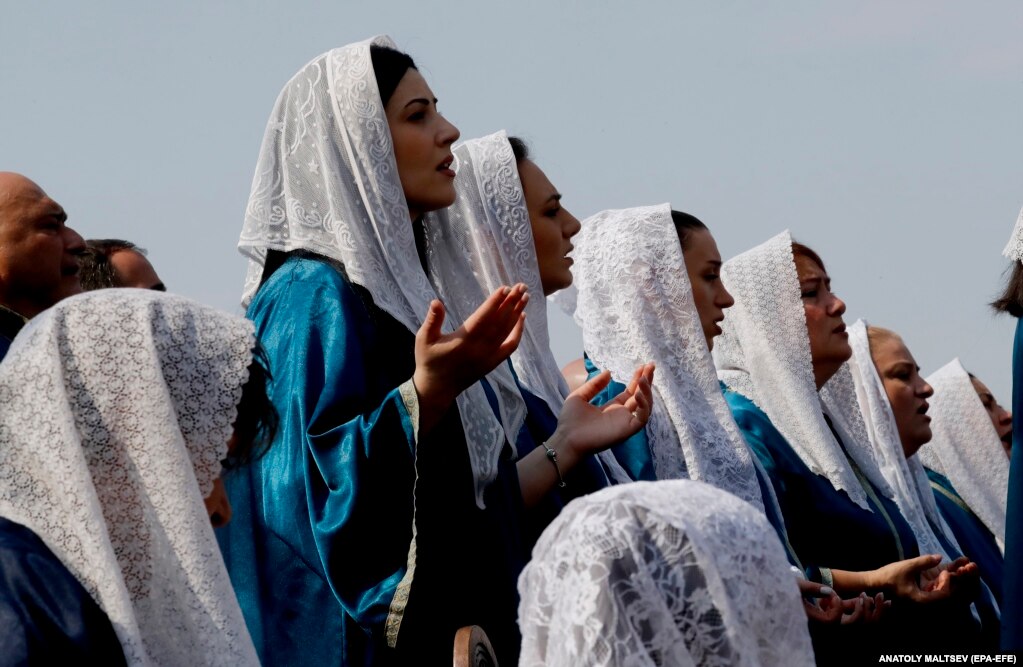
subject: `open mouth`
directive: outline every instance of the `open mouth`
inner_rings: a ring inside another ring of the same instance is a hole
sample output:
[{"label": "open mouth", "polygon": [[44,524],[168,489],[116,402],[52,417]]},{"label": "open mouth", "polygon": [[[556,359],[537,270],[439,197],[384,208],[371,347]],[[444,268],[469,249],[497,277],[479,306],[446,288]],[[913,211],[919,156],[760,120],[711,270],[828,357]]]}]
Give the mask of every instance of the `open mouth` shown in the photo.
[{"label": "open mouth", "polygon": [[917,409],[916,413],[924,417],[928,421],[932,420],[927,413],[929,409],[929,404],[924,403],[921,407]]},{"label": "open mouth", "polygon": [[452,177],[456,175],[454,170],[451,167],[454,161],[454,156],[449,155],[445,160],[438,165],[437,170],[446,175]]},{"label": "open mouth", "polygon": [[1000,441],[1004,444],[1010,447],[1012,446],[1012,432],[1011,430],[1006,433],[1000,437]]}]

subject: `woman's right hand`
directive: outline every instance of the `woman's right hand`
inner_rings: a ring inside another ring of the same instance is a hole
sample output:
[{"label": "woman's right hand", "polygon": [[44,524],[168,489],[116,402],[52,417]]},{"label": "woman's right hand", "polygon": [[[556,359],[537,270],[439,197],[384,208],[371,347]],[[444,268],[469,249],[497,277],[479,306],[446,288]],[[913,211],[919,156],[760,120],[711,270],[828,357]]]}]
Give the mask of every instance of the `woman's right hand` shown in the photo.
[{"label": "woman's right hand", "polygon": [[441,334],[446,310],[439,300],[433,300],[415,339],[415,358],[416,366],[413,379],[420,403],[420,418],[444,414],[459,394],[506,360],[519,344],[524,326],[524,308],[530,297],[524,284],[499,288],[452,334]]},{"label": "woman's right hand", "polygon": [[941,555],[931,554],[892,563],[872,572],[869,588],[882,590],[892,595],[919,603],[929,603],[950,597],[956,588],[957,580],[967,581],[977,576],[978,570],[976,565],[964,557],[941,567]]}]

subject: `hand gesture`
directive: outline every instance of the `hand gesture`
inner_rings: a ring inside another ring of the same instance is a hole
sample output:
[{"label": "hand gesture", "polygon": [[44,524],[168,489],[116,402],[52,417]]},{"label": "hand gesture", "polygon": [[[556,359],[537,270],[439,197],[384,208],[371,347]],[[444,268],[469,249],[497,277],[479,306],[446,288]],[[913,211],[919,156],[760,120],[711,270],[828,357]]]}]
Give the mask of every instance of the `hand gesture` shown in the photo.
[{"label": "hand gesture", "polygon": [[576,456],[580,458],[603,450],[635,433],[645,425],[650,416],[653,404],[652,387],[654,364],[648,363],[638,368],[628,386],[611,401],[601,406],[595,406],[589,402],[609,384],[611,377],[609,371],[604,371],[589,380],[567,397],[561,411],[555,436],[563,440]]},{"label": "hand gesture", "polygon": [[889,591],[897,597],[903,598],[919,603],[930,603],[950,597],[958,584],[964,584],[971,579],[979,576],[977,566],[964,557],[945,565],[940,565],[941,555],[931,554],[892,563],[874,571],[877,587]]},{"label": "hand gesture", "polygon": [[422,413],[445,411],[459,394],[506,360],[519,344],[524,326],[524,309],[529,296],[523,283],[510,288],[504,287],[498,289],[452,334],[441,334],[446,310],[438,299],[432,302],[415,339],[415,356],[416,366],[413,379],[421,404],[426,408]]}]

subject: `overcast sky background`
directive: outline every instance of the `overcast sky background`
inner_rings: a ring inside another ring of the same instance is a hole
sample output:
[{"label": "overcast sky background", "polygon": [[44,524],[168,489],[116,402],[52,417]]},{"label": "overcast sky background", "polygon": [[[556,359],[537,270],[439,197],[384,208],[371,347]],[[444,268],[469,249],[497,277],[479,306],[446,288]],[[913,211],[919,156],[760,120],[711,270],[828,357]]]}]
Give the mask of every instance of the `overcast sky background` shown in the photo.
[{"label": "overcast sky background", "polygon": [[[0,169],[20,171],[38,182],[69,211],[70,223],[86,237],[123,237],[143,245],[170,290],[237,312],[245,265],[235,248],[265,122],[279,90],[303,64],[327,49],[385,32],[416,59],[446,114],[468,139],[504,128],[531,141],[537,161],[565,196],[563,203],[581,219],[600,210],[665,202],[700,217],[712,228],[724,258],[740,253],[786,228],[824,256],[838,293],[849,303],[848,322],[860,317],[901,332],[927,374],[957,356],[1009,404],[1013,319],[992,317],[985,305],[998,291],[1007,262],[1000,256],[1023,201],[1023,3],[873,0],[853,2],[642,2],[445,2],[52,2],[5,2],[0,30]],[[552,340],[559,363],[580,355],[582,338],[571,320],[552,312]]]}]

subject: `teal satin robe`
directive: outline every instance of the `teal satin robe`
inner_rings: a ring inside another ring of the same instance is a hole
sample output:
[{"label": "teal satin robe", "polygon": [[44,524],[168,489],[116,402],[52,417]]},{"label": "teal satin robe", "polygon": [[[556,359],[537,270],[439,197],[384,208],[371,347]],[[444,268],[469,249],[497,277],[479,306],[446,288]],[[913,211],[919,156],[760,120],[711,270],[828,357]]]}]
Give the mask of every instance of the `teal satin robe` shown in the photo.
[{"label": "teal satin robe", "polygon": [[1017,445],[1023,433],[1023,320],[1017,320],[1013,351],[1012,372],[1013,382],[1012,403],[1014,443],[1011,454],[1005,538],[1005,562],[1002,597],[1002,648],[1008,651],[1023,651],[1023,447]]},{"label": "teal satin robe", "polygon": [[[280,414],[280,430],[266,455],[224,479],[234,511],[233,521],[218,532],[223,554],[257,650],[264,664],[297,665],[439,664],[450,662],[454,632],[463,625],[479,624],[487,631],[502,663],[516,664],[518,648],[516,579],[530,552],[523,538],[523,511],[514,462],[506,455],[497,479],[486,491],[486,511],[476,507],[471,469],[457,408],[453,407],[430,433],[414,443],[412,419],[397,387],[412,377],[414,334],[374,305],[366,291],[350,283],[337,269],[318,259],[291,257],[262,285],[247,312],[269,357],[272,399]],[[388,646],[387,629],[395,627],[395,609],[404,604],[394,649]],[[415,515],[416,549],[410,587],[401,585],[408,572]]]}]

